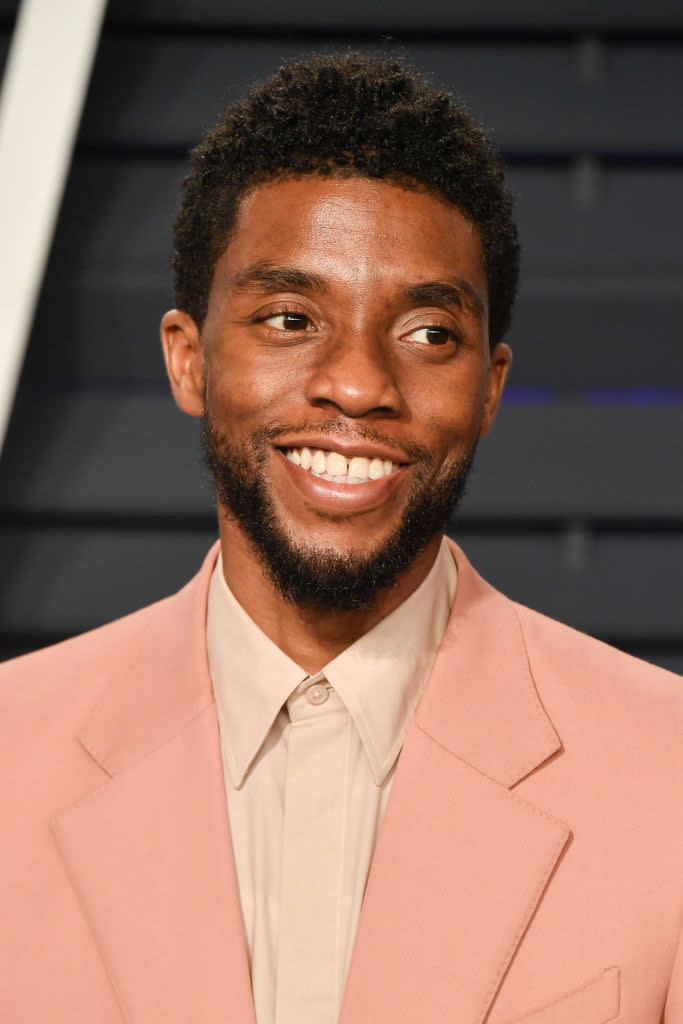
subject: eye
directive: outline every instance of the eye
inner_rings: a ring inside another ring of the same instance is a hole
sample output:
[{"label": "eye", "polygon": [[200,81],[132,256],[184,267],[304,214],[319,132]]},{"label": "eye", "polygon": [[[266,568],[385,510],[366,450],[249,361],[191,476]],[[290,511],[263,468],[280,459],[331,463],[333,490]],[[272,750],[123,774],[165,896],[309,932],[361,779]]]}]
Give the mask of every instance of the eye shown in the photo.
[{"label": "eye", "polygon": [[457,332],[450,327],[442,324],[434,324],[413,329],[404,336],[408,339],[428,346],[440,346],[459,339]]},{"label": "eye", "polygon": [[262,322],[269,325],[277,330],[290,331],[298,331],[305,330],[310,324],[309,318],[305,314],[289,310],[282,310],[262,318]]}]

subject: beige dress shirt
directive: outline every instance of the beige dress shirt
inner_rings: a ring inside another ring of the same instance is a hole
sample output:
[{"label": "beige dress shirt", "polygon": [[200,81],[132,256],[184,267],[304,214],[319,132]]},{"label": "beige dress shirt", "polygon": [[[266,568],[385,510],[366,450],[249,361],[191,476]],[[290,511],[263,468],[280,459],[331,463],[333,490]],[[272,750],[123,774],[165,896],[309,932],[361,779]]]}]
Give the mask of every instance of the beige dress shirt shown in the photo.
[{"label": "beige dress shirt", "polygon": [[419,588],[388,616],[311,678],[271,641],[240,606],[225,583],[220,556],[210,584],[207,623],[207,650],[218,712],[227,803],[258,1024],[336,1024],[368,874],[399,753],[418,700],[429,675],[455,596],[456,567],[444,541],[433,567]]}]

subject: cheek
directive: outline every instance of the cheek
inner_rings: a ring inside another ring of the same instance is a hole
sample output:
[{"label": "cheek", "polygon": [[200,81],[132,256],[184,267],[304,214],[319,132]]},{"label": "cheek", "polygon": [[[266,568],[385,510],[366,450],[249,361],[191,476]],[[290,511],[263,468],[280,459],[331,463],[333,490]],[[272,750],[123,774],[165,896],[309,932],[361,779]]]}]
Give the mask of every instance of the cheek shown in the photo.
[{"label": "cheek", "polygon": [[424,440],[435,452],[447,453],[453,449],[459,452],[469,447],[478,436],[482,420],[484,404],[484,393],[479,382],[474,383],[468,388],[461,380],[456,383],[442,381],[437,384],[433,383],[427,392],[423,391],[419,398],[415,397],[411,407],[413,424],[422,424]]},{"label": "cheek", "polygon": [[278,358],[276,353],[266,353],[266,358],[259,359],[239,357],[221,360],[209,369],[209,406],[213,415],[226,423],[245,421],[255,418],[262,420],[274,416],[294,399],[302,376]]}]

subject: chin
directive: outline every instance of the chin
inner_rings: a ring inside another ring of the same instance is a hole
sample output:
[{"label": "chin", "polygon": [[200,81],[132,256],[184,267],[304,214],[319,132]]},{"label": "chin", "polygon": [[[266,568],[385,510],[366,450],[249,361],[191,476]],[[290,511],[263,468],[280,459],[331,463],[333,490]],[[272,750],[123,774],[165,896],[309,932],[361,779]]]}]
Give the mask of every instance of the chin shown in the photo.
[{"label": "chin", "polygon": [[[381,593],[392,588],[443,529],[462,496],[474,452],[453,461],[450,472],[438,481],[416,481],[401,510],[392,502],[392,514],[370,511],[356,516],[306,508],[306,518],[297,520],[296,512],[285,508],[263,471],[257,444],[253,461],[246,458],[213,430],[204,428],[205,459],[214,478],[219,502],[251,544],[252,550],[280,595],[295,605],[341,610],[366,608],[374,604]],[[365,520],[371,516],[382,519],[381,530]]]}]

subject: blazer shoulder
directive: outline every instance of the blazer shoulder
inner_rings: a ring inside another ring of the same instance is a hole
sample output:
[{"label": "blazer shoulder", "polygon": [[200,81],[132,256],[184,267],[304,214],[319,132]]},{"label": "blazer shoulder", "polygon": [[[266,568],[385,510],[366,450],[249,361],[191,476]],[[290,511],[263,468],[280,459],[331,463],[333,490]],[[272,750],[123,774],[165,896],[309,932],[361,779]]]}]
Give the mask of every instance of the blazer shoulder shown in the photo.
[{"label": "blazer shoulder", "polygon": [[110,623],[58,643],[4,662],[0,666],[0,748],[6,749],[15,742],[26,741],[25,731],[35,736],[64,716],[85,715],[110,677],[114,665],[123,666],[150,625],[153,629],[158,613],[158,605],[151,605]]},{"label": "blazer shoulder", "polygon": [[564,658],[568,658],[571,667],[598,671],[601,676],[615,675],[626,683],[630,680],[637,681],[645,679],[648,684],[672,689],[673,695],[683,697],[683,677],[673,672],[626,653],[592,636],[513,601],[513,605],[523,630],[528,646],[543,648],[549,646]]},{"label": "blazer shoulder", "polygon": [[657,735],[683,765],[683,677],[619,650],[597,639],[523,606],[514,604],[523,634],[530,667],[539,695],[553,717],[553,708],[574,712],[585,722],[593,722],[606,728],[619,727],[622,742],[628,737],[638,746],[650,744]]},{"label": "blazer shoulder", "polygon": [[206,574],[204,569],[177,593],[102,626],[51,646],[7,661],[0,665],[0,751],[33,737],[33,742],[67,718],[75,724],[86,717],[106,687],[116,678],[162,671],[165,662],[172,663],[186,633],[184,625],[197,619],[197,607],[205,596]]}]

